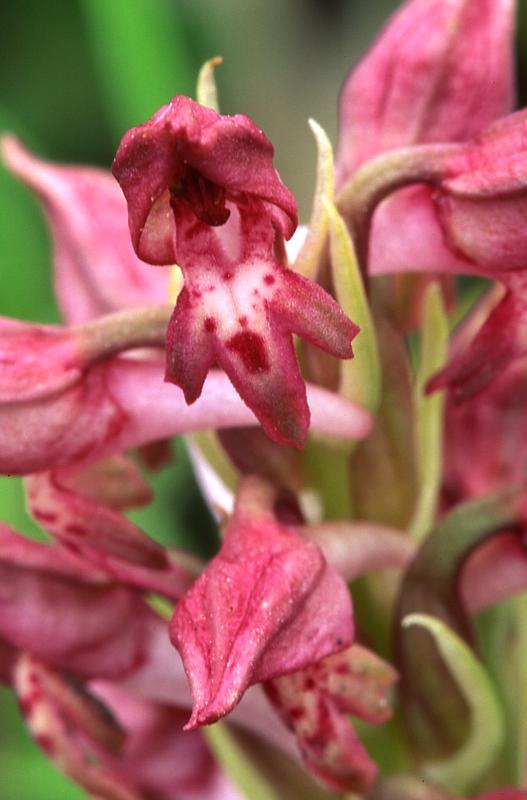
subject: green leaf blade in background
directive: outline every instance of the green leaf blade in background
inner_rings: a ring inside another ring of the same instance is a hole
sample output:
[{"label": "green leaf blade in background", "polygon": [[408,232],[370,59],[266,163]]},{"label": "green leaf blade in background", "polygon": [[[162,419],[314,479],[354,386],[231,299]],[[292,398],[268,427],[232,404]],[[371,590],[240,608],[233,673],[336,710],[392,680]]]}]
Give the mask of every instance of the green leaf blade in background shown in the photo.
[{"label": "green leaf blade in background", "polygon": [[157,109],[178,93],[192,94],[197,72],[190,56],[179,4],[157,0],[81,0],[88,35],[99,76],[99,80],[108,119],[116,139],[128,128],[146,121]]}]

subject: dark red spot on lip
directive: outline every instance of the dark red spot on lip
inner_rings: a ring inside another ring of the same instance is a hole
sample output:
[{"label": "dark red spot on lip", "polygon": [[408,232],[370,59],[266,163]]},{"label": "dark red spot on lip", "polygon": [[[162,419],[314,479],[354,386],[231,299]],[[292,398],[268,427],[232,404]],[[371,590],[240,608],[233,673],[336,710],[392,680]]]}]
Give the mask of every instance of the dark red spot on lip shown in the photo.
[{"label": "dark red spot on lip", "polygon": [[207,317],[204,321],[204,331],[208,333],[212,333],[216,328],[216,323],[215,319],[211,317]]},{"label": "dark red spot on lip", "polygon": [[295,706],[290,708],[288,713],[292,721],[298,721],[305,716],[305,711],[302,707]]},{"label": "dark red spot on lip", "polygon": [[233,272],[229,271],[225,271],[222,276],[223,280],[227,282],[233,279]]},{"label": "dark red spot on lip", "polygon": [[227,343],[228,348],[239,355],[245,367],[249,373],[254,374],[262,373],[269,370],[269,363],[263,339],[260,335],[250,331],[241,331],[234,335]]},{"label": "dark red spot on lip", "polygon": [[35,737],[36,742],[44,752],[48,755],[53,755],[55,748],[53,740],[47,735],[43,733],[38,733]]},{"label": "dark red spot on lip", "polygon": [[40,521],[44,522],[48,522],[50,523],[55,522],[57,518],[57,513],[49,512],[39,509],[34,508],[33,511],[33,516]]},{"label": "dark red spot on lip", "polygon": [[75,523],[70,523],[65,526],[65,533],[76,536],[85,536],[88,532],[86,528],[82,526]]},{"label": "dark red spot on lip", "polygon": [[264,277],[264,281],[266,285],[270,286],[274,284],[276,279],[275,278],[272,274],[266,274]]},{"label": "dark red spot on lip", "polygon": [[239,317],[239,322],[242,327],[246,327],[248,322],[247,317],[246,315]]},{"label": "dark red spot on lip", "polygon": [[202,294],[201,291],[197,290],[198,289],[193,289],[192,292],[193,297],[197,299],[201,298]]}]

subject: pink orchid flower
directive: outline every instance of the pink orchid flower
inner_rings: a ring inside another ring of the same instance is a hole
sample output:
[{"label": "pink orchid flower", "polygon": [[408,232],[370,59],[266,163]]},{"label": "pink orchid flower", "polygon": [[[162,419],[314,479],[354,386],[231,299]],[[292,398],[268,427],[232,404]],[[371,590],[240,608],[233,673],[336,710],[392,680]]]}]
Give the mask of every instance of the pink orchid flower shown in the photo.
[{"label": "pink orchid flower", "polygon": [[[256,424],[253,414],[240,400],[225,375],[216,370],[211,371],[200,400],[189,408],[179,393],[163,383],[163,367],[159,359],[144,351],[136,357],[118,357],[118,351],[162,343],[167,319],[165,306],[109,315],[89,324],[68,330],[2,319],[0,324],[0,469],[6,474],[24,474],[83,459],[91,460],[173,435],[205,428]],[[321,387],[311,386],[308,391],[315,427],[328,433],[352,437],[366,435],[372,424],[368,412]],[[144,413],[155,402],[156,414]]]},{"label": "pink orchid flower", "polygon": [[279,442],[303,445],[310,417],[291,338],[294,332],[339,359],[352,357],[351,341],[359,330],[322,288],[283,266],[283,239],[291,236],[297,225],[296,204],[273,167],[273,147],[254,123],[242,114],[227,118],[184,97],[176,97],[143,125],[128,132],[123,139],[112,167],[127,199],[132,240],[138,256],[154,264],[179,264],[186,279],[167,333],[167,379],[182,387],[188,404],[198,399],[207,373],[216,360],[222,366],[239,393],[259,419],[267,434]]},{"label": "pink orchid flower", "polygon": [[[340,99],[340,124],[336,171],[338,186],[342,188],[351,175],[368,159],[391,150],[421,144],[469,141],[496,119],[511,111],[514,103],[514,64],[512,43],[514,31],[515,0],[486,0],[476,3],[471,0],[408,0],[390,21],[375,44],[350,73],[344,84]],[[378,207],[373,217],[368,260],[371,274],[427,270],[431,272],[463,271],[463,261],[445,245],[431,199],[430,190],[424,187],[413,187],[397,192]]]},{"label": "pink orchid flower", "polygon": [[[476,273],[498,279],[508,291],[466,352],[458,356],[430,387],[453,386],[460,396],[478,390],[495,376],[503,364],[521,354],[525,328],[524,291],[527,242],[521,221],[525,214],[525,112],[509,115],[487,127],[490,122],[511,110],[513,95],[511,34],[515,3],[510,0],[477,4],[463,0],[449,4],[416,0],[405,5],[392,21],[374,49],[350,75],[342,93],[339,167],[341,183],[359,169],[365,158],[399,148],[412,160],[420,151],[407,146],[440,143],[435,151],[432,145],[427,166],[399,184],[418,184],[391,194],[373,213],[367,251],[369,273],[423,271],[447,274]],[[401,40],[415,35],[416,43],[393,69]],[[478,97],[478,110],[474,110],[461,96]],[[382,95],[387,71],[391,71],[389,96]],[[467,142],[448,155],[446,143]],[[368,142],[366,152],[357,144],[359,137]],[[492,51],[490,63],[482,54]],[[382,172],[382,155],[378,163]]]},{"label": "pink orchid flower", "polygon": [[[86,567],[82,561],[62,548],[33,543],[1,527],[0,532],[0,561],[4,586],[0,608],[0,633],[2,644],[2,679],[15,686],[22,712],[37,743],[59,767],[89,791],[97,790],[103,797],[142,798],[145,791],[163,791],[166,798],[206,796],[208,791],[230,791],[233,798],[238,796],[222,774],[199,733],[187,736],[181,732],[182,711],[177,708],[177,695],[165,706],[141,699],[141,695],[119,689],[119,682],[142,671],[161,632],[160,620],[136,594],[115,583],[101,571]],[[162,764],[185,753],[186,767],[175,772]]]},{"label": "pink orchid flower", "polygon": [[194,706],[188,728],[212,722],[230,712],[249,685],[300,669],[350,644],[353,636],[352,612],[349,594],[343,581],[327,564],[319,548],[302,538],[295,529],[278,524],[269,512],[251,508],[252,496],[260,487],[249,477],[241,486],[233,516],[229,524],[220,552],[209,564],[191,589],[177,605],[171,623],[171,637],[180,652],[192,687]]}]

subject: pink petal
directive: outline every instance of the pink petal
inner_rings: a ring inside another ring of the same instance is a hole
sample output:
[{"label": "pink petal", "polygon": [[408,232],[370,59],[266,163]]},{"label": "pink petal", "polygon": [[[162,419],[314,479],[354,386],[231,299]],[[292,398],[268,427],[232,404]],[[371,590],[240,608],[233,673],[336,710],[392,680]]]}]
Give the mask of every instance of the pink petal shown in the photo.
[{"label": "pink petal", "polygon": [[459,141],[469,140],[496,118],[510,111],[513,101],[514,68],[512,39],[515,8],[515,0],[485,0],[475,3],[470,0],[408,0],[393,17],[373,47],[351,72],[344,85],[340,101],[340,128],[337,177],[340,185],[363,162],[380,152],[417,143]]},{"label": "pink petal", "polygon": [[[163,368],[161,363],[128,358],[115,358],[106,363],[96,365],[87,372],[82,380],[64,392],[34,402],[0,405],[0,474],[26,474],[83,459],[90,460],[171,436],[192,431],[225,427],[256,425],[256,420],[252,413],[241,401],[225,375],[213,370],[205,383],[202,397],[192,406],[187,406],[181,393],[172,386],[163,383]],[[313,413],[313,430],[346,438],[361,438],[371,430],[371,417],[365,410],[320,387],[308,387],[308,397]]]},{"label": "pink petal", "polygon": [[516,534],[503,532],[482,545],[470,555],[463,567],[460,579],[460,589],[464,607],[473,614],[527,589],[527,557],[524,540]]},{"label": "pink petal", "polygon": [[418,272],[455,274],[472,273],[477,271],[472,263],[457,252],[448,247],[429,188],[422,186],[413,186],[396,192],[379,205],[373,215],[370,238],[368,268],[372,275],[401,272]]},{"label": "pink petal", "polygon": [[396,673],[391,667],[372,653],[354,644],[348,649],[330,656],[300,671],[271,680],[266,685],[266,693],[285,723],[296,735],[306,768],[316,775],[326,787],[334,791],[364,794],[370,789],[377,775],[377,768],[356,735],[345,714],[350,713],[375,723],[384,722],[391,714],[386,697],[387,692],[396,679]]},{"label": "pink petal", "polygon": [[90,696],[67,684],[66,680],[26,654],[20,658],[15,670],[14,679],[20,705],[32,735],[48,757],[68,775],[82,786],[92,795],[110,797],[114,800],[141,800],[142,795],[137,792],[123,769],[114,769],[106,756],[106,749],[119,750],[121,733],[117,727]]},{"label": "pink petal", "polygon": [[510,289],[490,313],[470,343],[456,356],[450,362],[446,368],[433,378],[429,385],[429,392],[449,386],[454,392],[454,397],[459,401],[464,400],[484,389],[513,361],[527,354],[527,277],[522,273],[511,275],[507,280]]},{"label": "pink petal", "polygon": [[66,390],[80,379],[85,360],[82,353],[80,337],[74,333],[51,326],[37,325],[0,317],[0,404],[28,401]]},{"label": "pink petal", "polygon": [[177,562],[176,554],[171,555],[124,516],[109,505],[87,496],[82,491],[82,472],[69,467],[35,475],[26,479],[26,494],[29,510],[38,522],[63,545],[122,584],[158,593],[176,600],[188,589],[192,581],[192,574]]},{"label": "pink petal", "polygon": [[2,141],[2,155],[7,166],[40,196],[46,211],[54,239],[55,284],[58,301],[65,319],[70,324],[79,324],[104,313],[126,307],[135,307],[166,302],[168,275],[163,271],[153,270],[139,260],[132,249],[128,228],[126,205],[118,186],[109,174],[100,170],[74,166],[57,166],[32,156],[13,136],[6,136]]},{"label": "pink petal", "polygon": [[446,416],[445,447],[445,496],[453,502],[468,498],[482,496],[498,489],[521,484],[525,476],[526,461],[523,450],[519,445],[527,435],[525,410],[527,399],[526,359],[522,358],[509,365],[486,390],[463,403],[456,404],[450,400]]},{"label": "pink petal", "polygon": [[114,160],[113,171],[122,188],[128,203],[132,240],[139,256],[152,263],[163,264],[180,263],[177,253],[176,229],[171,202],[184,202],[208,225],[224,224],[229,215],[225,208],[225,201],[242,193],[267,204],[267,211],[289,239],[296,226],[296,205],[292,196],[281,182],[272,164],[274,151],[271,144],[250,119],[242,115],[221,116],[183,96],[176,96],[143,125],[132,129],[124,136]]},{"label": "pink petal", "polygon": [[[93,455],[115,443],[127,420],[126,413],[113,398],[109,387],[107,365],[98,365],[88,372],[83,379],[61,393],[53,394],[39,400],[25,403],[0,404],[0,474],[25,474],[46,469],[53,466],[78,460]],[[114,451],[121,449],[114,444]]]},{"label": "pink petal", "polygon": [[[88,567],[62,549],[32,542],[0,526],[0,568],[2,588],[0,592],[0,637],[14,648],[27,651],[46,662],[72,671],[81,676],[122,676],[133,670],[144,656],[156,617],[136,594],[109,581],[100,571]],[[129,625],[129,619],[134,619],[134,626]]]},{"label": "pink petal", "polygon": [[240,796],[215,761],[200,732],[182,732],[185,714],[179,709],[148,702],[133,693],[111,684],[100,681],[92,685],[98,699],[103,700],[123,730],[125,737],[120,755],[112,758],[110,763],[124,771],[130,781],[149,796],[157,796],[174,800],[240,800]]},{"label": "pink petal", "polygon": [[308,538],[320,547],[329,565],[335,569],[346,581],[350,581],[369,571],[393,567],[404,569],[410,562],[415,554],[415,545],[403,532],[379,524],[366,521],[349,522],[345,521],[328,522],[308,525],[302,529],[303,535]]},{"label": "pink petal", "polygon": [[480,137],[467,145],[458,156],[453,157],[449,166],[449,173],[440,184],[434,197],[439,218],[447,245],[477,266],[480,271],[498,276],[507,271],[524,268],[527,257],[527,236],[523,222],[527,208],[527,112],[523,110],[504,118],[488,128]]},{"label": "pink petal", "polygon": [[171,638],[181,654],[190,683],[194,700],[193,713],[187,727],[213,722],[231,711],[249,685],[303,667],[348,644],[353,634],[350,600],[346,585],[326,564],[318,548],[302,539],[294,529],[281,526],[268,517],[246,516],[239,507],[230,524],[220,552],[211,562],[192,588],[176,607],[171,624]]}]

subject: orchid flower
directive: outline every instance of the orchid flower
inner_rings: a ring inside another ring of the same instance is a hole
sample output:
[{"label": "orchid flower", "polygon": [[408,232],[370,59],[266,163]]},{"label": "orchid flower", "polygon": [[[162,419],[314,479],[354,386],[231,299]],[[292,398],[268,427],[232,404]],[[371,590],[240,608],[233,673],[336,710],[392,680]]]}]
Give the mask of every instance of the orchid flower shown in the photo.
[{"label": "orchid flower", "polygon": [[272,165],[273,147],[251,120],[241,115],[226,118],[179,95],[154,115],[153,119],[124,135],[112,168],[127,198],[132,241],[139,257],[153,264],[179,264],[185,279],[167,334],[167,379],[181,386],[189,404],[200,396],[207,371],[218,360],[241,396],[258,417],[267,434],[281,443],[303,444],[309,419],[304,389],[294,353],[291,333],[296,333],[337,358],[352,357],[351,341],[359,330],[325,291],[282,265],[283,240],[291,237],[297,225],[296,203]]},{"label": "orchid flower", "polygon": [[[16,694],[27,727],[44,754],[91,796],[111,800],[239,800],[258,797],[320,800],[345,794],[366,800],[527,800],[526,689],[526,487],[523,439],[526,387],[526,111],[514,112],[514,0],[407,0],[343,84],[335,168],[330,140],[315,122],[317,177],[310,224],[299,237],[296,202],[274,168],[272,144],[246,115],[223,116],[218,109],[213,58],[199,73],[197,101],[178,95],[122,138],[110,172],[44,162],[7,134],[0,148],[6,166],[39,196],[53,235],[55,289],[64,324],[53,326],[0,318],[0,472],[22,476],[28,512],[48,541],[33,541],[0,523],[0,680]],[[193,552],[159,542],[155,523],[139,524],[128,512],[156,502],[141,450],[186,434],[188,453],[218,528],[217,550],[204,552],[199,525],[194,531]],[[467,310],[453,277],[481,275],[497,284]]]}]

